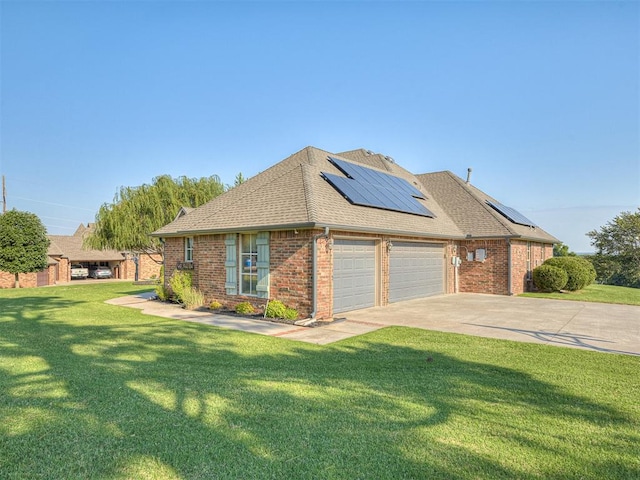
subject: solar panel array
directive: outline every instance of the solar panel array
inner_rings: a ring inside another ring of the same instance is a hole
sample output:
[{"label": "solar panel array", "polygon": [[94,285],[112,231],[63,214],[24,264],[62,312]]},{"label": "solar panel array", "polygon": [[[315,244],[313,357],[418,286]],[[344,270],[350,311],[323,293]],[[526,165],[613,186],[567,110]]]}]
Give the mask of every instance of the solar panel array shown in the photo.
[{"label": "solar panel array", "polygon": [[533,222],[516,210],[510,207],[503,205],[498,202],[487,201],[486,203],[499,213],[512,222],[521,225],[534,227],[537,226]]},{"label": "solar panel array", "polygon": [[416,198],[425,199],[425,196],[420,191],[405,180],[401,178],[348,162],[331,157],[329,157],[329,161],[335,165],[340,170],[351,179],[357,179],[370,184],[377,185],[392,190],[397,190]]},{"label": "solar panel array", "polygon": [[346,177],[328,173],[322,172],[323,178],[327,181],[352,204],[430,217],[436,217],[433,213],[416,200],[425,199],[424,195],[416,188],[404,179],[375,170],[331,157],[329,157],[330,162],[336,166]]}]

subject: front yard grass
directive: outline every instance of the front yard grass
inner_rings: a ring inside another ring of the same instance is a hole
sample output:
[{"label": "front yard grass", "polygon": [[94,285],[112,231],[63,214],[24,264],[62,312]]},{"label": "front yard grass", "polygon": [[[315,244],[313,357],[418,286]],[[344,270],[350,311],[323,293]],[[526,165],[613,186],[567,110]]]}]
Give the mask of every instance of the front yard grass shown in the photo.
[{"label": "front yard grass", "polygon": [[328,346],[320,346],[143,315],[138,310],[103,304],[104,300],[142,290],[125,283],[0,291],[0,479],[401,479],[625,479],[640,478],[640,358],[397,327],[384,329]]},{"label": "front yard grass", "polygon": [[640,289],[634,288],[606,285],[592,284],[582,290],[574,292],[534,293],[524,293],[519,296],[543,298],[593,302],[619,304],[636,305],[640,305]]}]

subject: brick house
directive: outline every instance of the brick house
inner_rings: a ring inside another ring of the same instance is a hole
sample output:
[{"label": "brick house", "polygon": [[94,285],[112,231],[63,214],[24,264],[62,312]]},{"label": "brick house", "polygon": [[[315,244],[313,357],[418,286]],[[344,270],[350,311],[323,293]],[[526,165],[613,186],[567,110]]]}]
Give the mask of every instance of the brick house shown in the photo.
[{"label": "brick house", "polygon": [[[19,274],[20,287],[31,287],[53,285],[71,281],[71,265],[78,264],[88,268],[94,266],[107,266],[112,270],[113,278],[135,280],[136,258],[130,253],[113,250],[99,250],[87,249],[83,247],[83,237],[93,229],[93,223],[86,226],[81,224],[73,235],[48,235],[50,242],[48,250],[48,267],[41,272]],[[138,278],[142,279],[159,278],[162,256],[154,253],[149,255],[144,254],[138,255]],[[0,288],[13,288],[15,283],[14,275],[6,272],[0,272]]]},{"label": "brick house", "polygon": [[312,147],[307,147],[198,208],[181,210],[174,221],[153,233],[164,241],[165,284],[175,271],[185,270],[193,272],[193,282],[208,302],[216,300],[231,308],[244,300],[261,309],[269,299],[277,299],[298,310],[302,316],[329,319],[342,312],[444,293],[471,292],[509,295],[523,292],[530,288],[531,270],[552,255],[553,244],[559,241],[523,217],[450,172],[413,175],[388,157],[361,149],[335,154]]}]

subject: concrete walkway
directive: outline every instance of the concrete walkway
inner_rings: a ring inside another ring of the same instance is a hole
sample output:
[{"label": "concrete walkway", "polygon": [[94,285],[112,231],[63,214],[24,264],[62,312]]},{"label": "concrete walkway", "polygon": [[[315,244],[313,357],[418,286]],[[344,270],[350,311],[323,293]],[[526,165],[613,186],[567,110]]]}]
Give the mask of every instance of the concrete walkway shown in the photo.
[{"label": "concrete walkway", "polygon": [[333,323],[313,328],[275,323],[265,320],[256,320],[206,312],[185,310],[178,306],[149,300],[153,293],[144,293],[139,295],[116,298],[106,303],[138,308],[146,314],[207,324],[227,328],[318,344],[327,344],[393,325],[487,337],[545,344],[640,356],[640,307],[608,304],[473,294],[444,295],[402,302],[383,307],[378,307],[339,314]]}]

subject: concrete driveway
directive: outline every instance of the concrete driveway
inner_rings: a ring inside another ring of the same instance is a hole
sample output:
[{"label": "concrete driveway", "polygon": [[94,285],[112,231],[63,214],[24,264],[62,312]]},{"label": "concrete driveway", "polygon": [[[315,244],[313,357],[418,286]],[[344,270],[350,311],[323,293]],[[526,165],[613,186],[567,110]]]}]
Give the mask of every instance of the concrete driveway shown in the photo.
[{"label": "concrete driveway", "polygon": [[211,325],[218,327],[324,345],[389,326],[403,326],[486,337],[586,349],[603,352],[640,355],[640,307],[582,302],[473,294],[452,294],[402,302],[384,307],[365,309],[341,314],[332,323],[314,328],[276,323],[262,320],[247,319],[204,311],[191,311],[182,309],[177,305],[149,300],[154,296],[152,292],[108,300],[109,304],[137,308],[146,314]]},{"label": "concrete driveway", "polygon": [[597,303],[474,294],[454,294],[407,301],[380,308],[373,308],[344,313],[337,320],[336,327],[341,322],[377,326],[399,325],[424,329],[511,340],[585,349],[603,352],[640,355],[640,307]]}]

